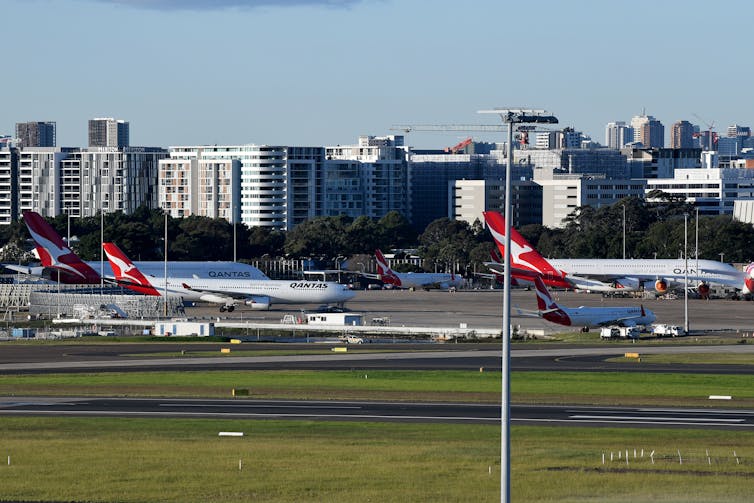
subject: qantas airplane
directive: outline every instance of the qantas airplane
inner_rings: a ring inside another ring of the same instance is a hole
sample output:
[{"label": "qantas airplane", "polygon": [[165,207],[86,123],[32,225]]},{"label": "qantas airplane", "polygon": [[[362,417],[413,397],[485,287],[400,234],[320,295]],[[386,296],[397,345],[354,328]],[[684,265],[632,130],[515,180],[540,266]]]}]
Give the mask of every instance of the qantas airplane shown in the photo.
[{"label": "qantas airplane", "polygon": [[379,278],[386,284],[390,284],[400,288],[416,289],[417,288],[428,289],[432,288],[445,289],[453,287],[461,287],[463,283],[463,277],[454,274],[440,273],[397,273],[390,268],[384,256],[378,248],[375,253]]},{"label": "qantas airplane", "polygon": [[[68,284],[100,284],[100,265],[105,267],[103,275],[107,278],[113,278],[113,273],[108,262],[102,264],[98,261],[84,262],[72,251],[48,222],[36,212],[27,211],[22,215],[35,244],[42,265],[34,267],[4,264],[5,268],[26,274],[38,276]],[[168,261],[167,265],[169,274],[202,278],[233,279],[269,279],[265,274],[251,265],[234,262],[226,262]],[[145,274],[164,277],[165,261],[140,261],[135,263]]]},{"label": "qantas airplane", "polygon": [[314,281],[245,280],[239,279],[231,281],[223,279],[168,276],[166,286],[164,278],[146,277],[114,243],[103,243],[103,247],[113,270],[118,284],[133,291],[148,295],[161,296],[165,294],[182,297],[183,300],[208,302],[221,304],[220,311],[233,312],[237,299],[241,299],[253,309],[268,309],[273,304],[342,304],[356,295],[345,286],[334,282]]},{"label": "qantas airplane", "polygon": [[[653,312],[643,307],[591,307],[581,306],[577,308],[568,308],[558,305],[550,294],[541,277],[535,273],[531,278],[534,282],[537,299],[538,311],[531,312],[548,321],[559,325],[570,326],[595,327],[609,325],[631,326],[642,325],[648,325],[655,321],[656,317]],[[519,309],[519,314],[526,314],[531,313]]]},{"label": "qantas airplane", "polygon": [[[559,288],[588,290],[602,292],[653,290],[661,294],[666,292],[671,284],[683,285],[686,265],[684,259],[544,259],[515,229],[511,228],[511,276],[526,281],[526,275],[519,274],[520,270],[538,273],[546,285]],[[698,283],[697,289],[702,296],[708,295],[710,283],[741,289],[744,294],[750,294],[754,289],[754,263],[750,264],[744,273],[727,263],[701,259],[688,261],[688,281]],[[504,254],[505,219],[499,212],[488,211],[483,213],[488,227],[501,253]],[[501,264],[488,263],[488,267],[497,272],[504,270]]]}]

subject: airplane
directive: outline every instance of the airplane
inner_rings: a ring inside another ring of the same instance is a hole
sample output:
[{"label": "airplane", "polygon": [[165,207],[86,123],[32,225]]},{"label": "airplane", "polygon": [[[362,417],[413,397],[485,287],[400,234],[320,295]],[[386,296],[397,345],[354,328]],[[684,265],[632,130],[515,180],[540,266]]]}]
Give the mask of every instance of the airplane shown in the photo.
[{"label": "airplane", "polygon": [[[23,217],[34,242],[42,266],[24,266],[8,264],[2,264],[7,269],[22,273],[41,277],[66,284],[99,284],[101,272],[105,278],[113,278],[113,273],[108,262],[90,261],[83,261],[73,252],[49,223],[38,213],[31,211],[24,211]],[[270,279],[256,267],[246,264],[234,262],[167,261],[168,272],[177,275],[186,275],[199,278],[238,279]],[[137,261],[136,266],[148,275],[165,276],[165,261]],[[104,264],[104,271],[100,270]]]},{"label": "airplane", "polygon": [[220,312],[233,312],[238,298],[254,309],[269,309],[272,304],[336,304],[341,305],[356,295],[345,286],[334,282],[313,281],[252,280],[238,279],[230,281],[223,279],[167,276],[158,278],[143,274],[114,243],[103,243],[103,248],[113,270],[118,284],[133,291],[147,295],[160,296],[180,296],[183,300],[207,302],[221,304]]},{"label": "airplane", "polygon": [[593,307],[581,306],[577,308],[569,308],[558,305],[552,297],[539,274],[534,274],[530,277],[534,283],[537,300],[537,311],[518,310],[519,314],[526,315],[530,314],[538,316],[552,323],[567,326],[593,327],[611,325],[629,326],[648,325],[655,321],[656,317],[653,312],[643,307]]},{"label": "airplane", "polygon": [[401,288],[413,289],[420,288],[427,290],[431,288],[445,289],[462,287],[463,281],[462,277],[454,274],[442,273],[400,273],[393,271],[390,267],[381,251],[378,248],[375,253],[379,278],[386,284],[390,284],[396,287]]},{"label": "airplane", "polygon": [[[754,291],[754,262],[743,272],[728,264],[711,260],[691,260],[686,273],[686,260],[680,259],[545,259],[515,229],[511,227],[511,276],[526,281],[526,275],[519,272],[523,270],[540,274],[544,283],[550,287],[607,292],[653,290],[660,294],[666,293],[671,284],[682,286],[687,275],[689,282],[698,283],[697,290],[702,297],[708,295],[710,283],[741,289],[745,295]],[[505,254],[504,247],[505,219],[499,212],[488,211],[483,213],[488,227],[501,253]],[[503,272],[502,264],[485,263],[495,272]]]}]

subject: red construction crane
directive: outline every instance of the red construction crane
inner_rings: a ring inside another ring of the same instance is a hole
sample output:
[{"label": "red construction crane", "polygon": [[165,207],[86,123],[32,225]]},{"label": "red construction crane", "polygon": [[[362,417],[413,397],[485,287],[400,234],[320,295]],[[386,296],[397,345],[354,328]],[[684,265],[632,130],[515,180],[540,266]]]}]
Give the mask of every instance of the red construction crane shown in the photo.
[{"label": "red construction crane", "polygon": [[447,153],[455,154],[462,150],[467,146],[471,144],[473,141],[471,137],[470,137],[451,147],[447,147],[443,150]]}]

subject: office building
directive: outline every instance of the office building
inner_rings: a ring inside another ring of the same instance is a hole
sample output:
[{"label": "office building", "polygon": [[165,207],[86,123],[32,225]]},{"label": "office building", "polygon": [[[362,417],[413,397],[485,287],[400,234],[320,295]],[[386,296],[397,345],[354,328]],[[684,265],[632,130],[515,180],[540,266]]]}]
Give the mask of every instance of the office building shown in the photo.
[{"label": "office building", "polygon": [[[451,186],[449,218],[466,221],[472,226],[477,219],[484,227],[485,223],[483,216],[483,211],[497,211],[505,214],[505,178],[487,178],[479,180],[455,180]],[[511,187],[511,213],[513,215],[512,226],[519,228],[525,225],[542,223],[542,187],[533,180],[512,180]]]},{"label": "office building", "polygon": [[634,142],[640,142],[643,147],[655,147],[660,148],[664,147],[664,127],[662,123],[653,117],[642,114],[643,115],[633,117],[631,121],[631,126],[634,130]]},{"label": "office building", "polygon": [[597,208],[611,205],[626,197],[644,197],[647,181],[642,179],[613,179],[597,174],[554,174],[541,170],[535,170],[535,176],[534,181],[542,187],[542,225],[549,227],[560,227],[564,226],[566,218],[580,206],[591,206]]},{"label": "office building", "polygon": [[695,134],[694,126],[689,122],[684,119],[673,124],[671,131],[670,140],[670,148],[694,148],[694,132]]},{"label": "office building", "polygon": [[707,215],[732,214],[735,201],[739,199],[754,199],[754,169],[720,168],[709,168],[705,169],[676,169],[674,179],[656,179],[647,181],[646,193],[656,190],[679,197],[683,197],[688,202],[699,208],[699,213]]},{"label": "office building", "polygon": [[608,123],[606,127],[605,139],[605,143],[608,148],[615,149],[621,149],[626,145],[634,141],[634,129],[622,121]]},{"label": "office building", "polygon": [[129,123],[123,120],[111,118],[96,118],[88,121],[88,145],[90,148],[95,147],[110,147],[123,148],[129,146]]},{"label": "office building", "polygon": [[24,123],[16,123],[16,140],[19,148],[56,147],[56,122],[26,122]]},{"label": "office building", "polygon": [[751,137],[751,128],[747,126],[742,126],[735,124],[728,127],[727,130],[727,136],[733,138],[738,137],[743,138],[747,138]]}]

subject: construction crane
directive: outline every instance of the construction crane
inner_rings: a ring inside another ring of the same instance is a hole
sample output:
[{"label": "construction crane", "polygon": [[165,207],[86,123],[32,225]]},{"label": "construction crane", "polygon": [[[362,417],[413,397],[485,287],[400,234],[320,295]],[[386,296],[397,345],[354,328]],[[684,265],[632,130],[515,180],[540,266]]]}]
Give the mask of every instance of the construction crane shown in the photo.
[{"label": "construction crane", "polygon": [[[696,113],[692,113],[692,115],[701,121],[707,127],[708,135],[708,148],[707,150],[711,151],[713,143],[717,143],[717,135],[713,131],[715,121],[708,123],[698,115]],[[701,134],[695,134],[695,138],[701,136]]]},{"label": "construction crane", "polygon": [[447,147],[443,150],[447,153],[455,154],[462,150],[473,142],[473,139],[470,137],[466,139],[451,147]]},{"label": "construction crane", "polygon": [[[413,125],[395,125],[388,129],[395,131],[401,131],[406,134],[415,131],[428,132],[439,131],[437,132],[451,131],[498,133],[504,133],[506,130],[506,125],[502,124],[417,124]],[[526,125],[519,125],[516,129],[519,133],[516,138],[519,144],[523,148],[529,144],[529,134],[534,132],[534,126]],[[459,150],[465,146],[464,144],[466,140],[453,147],[446,148],[445,151],[449,152],[456,148]]]}]

